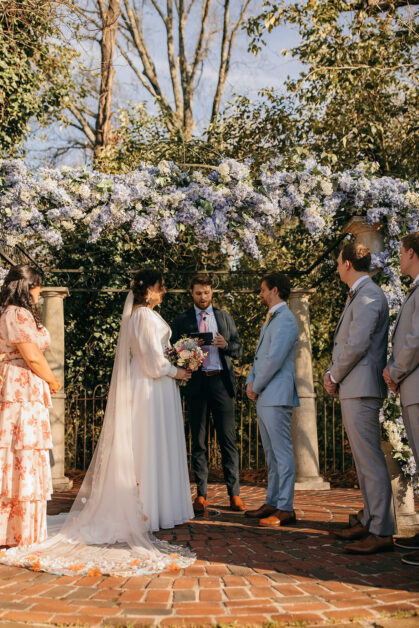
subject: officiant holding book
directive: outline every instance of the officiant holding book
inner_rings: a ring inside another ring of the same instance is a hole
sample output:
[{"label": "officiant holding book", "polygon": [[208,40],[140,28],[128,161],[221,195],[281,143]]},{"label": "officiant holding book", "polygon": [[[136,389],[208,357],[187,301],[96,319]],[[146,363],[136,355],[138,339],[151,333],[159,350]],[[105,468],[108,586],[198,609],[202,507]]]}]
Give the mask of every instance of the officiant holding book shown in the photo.
[{"label": "officiant holding book", "polygon": [[233,317],[228,312],[215,308],[212,304],[213,290],[211,277],[203,272],[194,276],[191,281],[191,294],[193,301],[193,306],[175,318],[172,327],[172,336],[171,340],[173,344],[183,336],[200,336],[202,348],[207,354],[203,364],[193,375],[184,390],[190,425],[192,441],[192,465],[197,485],[197,493],[193,506],[196,514],[203,513],[208,505],[207,492],[208,470],[207,447],[207,417],[210,410],[221,452],[223,473],[230,500],[230,506],[235,511],[245,511],[245,506],[239,495],[239,456],[237,452],[234,410],[235,378],[231,358],[240,358],[242,354],[242,347]]}]

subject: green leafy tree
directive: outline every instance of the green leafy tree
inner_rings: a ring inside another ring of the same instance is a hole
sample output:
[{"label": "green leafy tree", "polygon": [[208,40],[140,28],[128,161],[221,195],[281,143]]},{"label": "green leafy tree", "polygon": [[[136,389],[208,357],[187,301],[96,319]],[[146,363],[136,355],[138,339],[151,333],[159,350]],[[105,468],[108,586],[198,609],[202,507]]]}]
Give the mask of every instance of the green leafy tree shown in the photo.
[{"label": "green leafy tree", "polygon": [[350,167],[360,160],[368,160],[378,162],[381,172],[407,177],[416,173],[418,139],[417,110],[417,72],[418,31],[415,22],[414,2],[384,2],[368,0],[357,2],[345,0],[310,0],[302,2],[278,2],[267,0],[262,14],[248,22],[252,50],[256,55],[262,44],[264,35],[280,24],[292,24],[298,27],[301,41],[289,52],[306,66],[298,79],[289,79],[287,85],[289,92],[294,95],[298,103],[295,114],[303,123],[303,144],[319,156],[323,153],[333,155],[340,167]]},{"label": "green leafy tree", "polygon": [[70,14],[64,3],[50,0],[2,0],[0,11],[0,155],[15,155],[21,148],[21,143],[29,133],[29,120],[34,119],[43,125],[57,116],[68,98],[72,86],[71,79],[71,66],[76,53],[62,38],[58,23]]}]

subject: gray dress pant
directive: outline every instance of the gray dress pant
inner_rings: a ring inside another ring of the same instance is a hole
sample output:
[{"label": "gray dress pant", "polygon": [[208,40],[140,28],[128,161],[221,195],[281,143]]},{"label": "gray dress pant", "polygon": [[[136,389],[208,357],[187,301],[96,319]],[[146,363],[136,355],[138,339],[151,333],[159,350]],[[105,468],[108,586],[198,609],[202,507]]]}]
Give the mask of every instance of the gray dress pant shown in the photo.
[{"label": "gray dress pant", "polygon": [[383,400],[378,398],[355,398],[351,399],[342,399],[341,404],[343,420],[354,458],[361,491],[364,499],[364,506],[361,522],[363,526],[368,527],[370,533],[381,536],[389,536],[394,534],[396,530],[395,514],[391,484],[384,456],[380,444],[380,436],[379,413]]},{"label": "gray dress pant", "polygon": [[419,475],[419,404],[412,404],[402,408],[402,417],[406,429],[409,445],[412,450],[416,465],[416,471]]}]

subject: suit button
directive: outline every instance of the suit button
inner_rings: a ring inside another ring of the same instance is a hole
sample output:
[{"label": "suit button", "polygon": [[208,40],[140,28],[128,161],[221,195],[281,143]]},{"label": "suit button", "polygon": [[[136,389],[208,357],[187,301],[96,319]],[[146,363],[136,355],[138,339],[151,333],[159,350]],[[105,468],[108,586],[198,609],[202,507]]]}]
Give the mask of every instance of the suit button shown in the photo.
[{"label": "suit button", "polygon": [[256,360],[259,358],[255,357],[255,361]]}]

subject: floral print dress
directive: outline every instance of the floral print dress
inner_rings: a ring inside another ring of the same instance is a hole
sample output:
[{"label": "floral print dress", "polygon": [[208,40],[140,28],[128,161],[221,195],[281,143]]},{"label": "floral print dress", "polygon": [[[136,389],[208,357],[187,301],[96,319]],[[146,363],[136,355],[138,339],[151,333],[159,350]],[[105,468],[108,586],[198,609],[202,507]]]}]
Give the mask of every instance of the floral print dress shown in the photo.
[{"label": "floral print dress", "polygon": [[50,346],[50,334],[44,327],[38,329],[31,313],[24,308],[9,305],[0,317],[0,545],[27,545],[45,540],[47,535],[46,524],[46,501],[51,497],[52,483],[49,451],[52,447],[51,433],[48,408],[52,406],[48,384],[29,369],[15,345],[19,343],[35,343],[43,353]]}]

